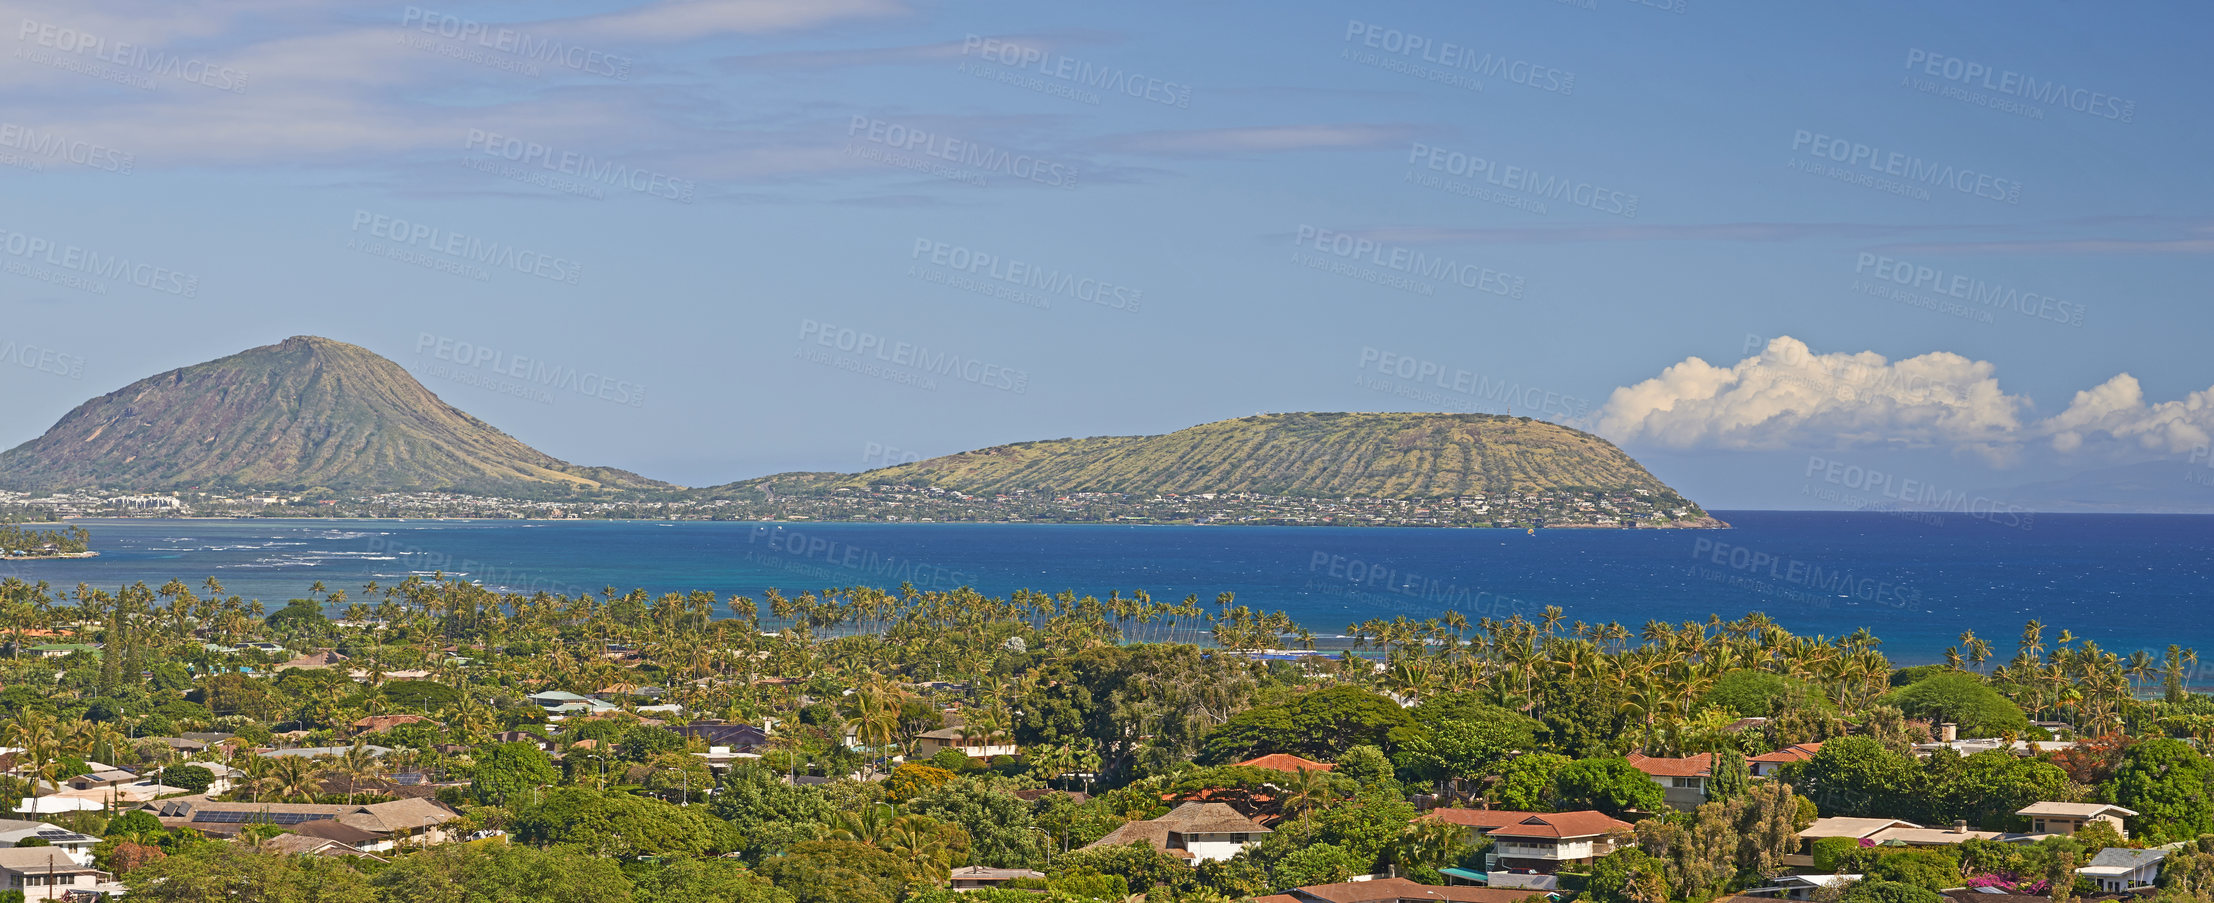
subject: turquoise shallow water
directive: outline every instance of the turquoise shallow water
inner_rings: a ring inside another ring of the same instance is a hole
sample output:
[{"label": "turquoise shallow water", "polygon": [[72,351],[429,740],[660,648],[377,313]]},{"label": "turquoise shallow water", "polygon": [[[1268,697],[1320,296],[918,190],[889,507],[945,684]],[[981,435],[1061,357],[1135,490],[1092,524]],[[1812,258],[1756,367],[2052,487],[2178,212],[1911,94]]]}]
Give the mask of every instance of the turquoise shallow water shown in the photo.
[{"label": "turquoise shallow water", "polygon": [[271,602],[302,595],[314,580],[358,594],[360,585],[443,569],[495,587],[570,592],[641,587],[655,592],[700,589],[758,598],[770,586],[789,592],[860,583],[945,588],[966,584],[994,594],[1024,588],[1097,594],[1145,589],[1161,600],[1234,591],[1242,604],[1287,611],[1318,634],[1337,634],[1366,617],[1432,617],[1448,608],[1497,618],[1559,604],[1569,620],[1679,621],[1762,610],[1795,632],[1837,635],[1866,625],[1898,661],[1934,661],[1963,629],[1973,628],[2005,655],[2028,618],[2046,622],[2048,641],[2063,627],[2119,653],[2177,643],[2214,651],[2214,516],[2040,515],[1997,523],[1952,515],[1937,524],[1883,513],[1719,512],[1735,529],[1715,531],[1473,530],[1333,528],[295,520],[88,520],[100,558],[82,561],[0,562],[0,573],[68,587],[218,578],[230,592]]}]

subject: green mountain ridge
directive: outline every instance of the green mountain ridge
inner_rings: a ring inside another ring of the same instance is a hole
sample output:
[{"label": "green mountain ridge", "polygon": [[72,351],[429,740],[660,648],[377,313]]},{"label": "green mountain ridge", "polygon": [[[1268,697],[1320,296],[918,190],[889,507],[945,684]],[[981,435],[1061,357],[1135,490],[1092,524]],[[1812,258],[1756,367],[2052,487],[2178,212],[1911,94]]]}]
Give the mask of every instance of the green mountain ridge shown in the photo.
[{"label": "green mountain ridge", "polygon": [[[444,491],[527,499],[574,497],[707,504],[733,499],[757,516],[852,516],[839,504],[778,508],[779,500],[834,499],[888,485],[979,496],[1101,493],[1129,499],[1238,494],[1309,500],[1418,500],[1548,494],[1553,505],[1635,493],[1637,509],[1669,521],[1706,520],[1706,514],[1611,443],[1590,433],[1526,417],[1433,413],[1283,413],[1205,423],[1161,435],[1069,438],[1006,444],[858,473],[787,473],[690,490],[613,468],[577,466],[545,454],[441,400],[397,364],[358,346],[319,337],[302,336],[149,377],[79,405],[40,437],[0,454],[0,488],[24,490],[231,491],[323,489],[341,493]],[[954,517],[1010,516],[1007,511],[962,511]]]},{"label": "green mountain ridge", "polygon": [[398,365],[364,348],[320,337],[300,336],[150,377],[79,405],[40,437],[0,454],[0,487],[39,491],[78,489],[168,490],[185,488],[300,489],[312,487],[369,492],[427,490],[534,493],[677,488],[614,468],[583,468],[544,454],[439,399]]},{"label": "green mountain ridge", "polygon": [[924,485],[976,494],[1019,492],[1241,493],[1313,498],[1351,497],[1417,499],[1559,491],[1647,491],[1671,501],[1682,497],[1614,445],[1595,435],[1544,421],[1498,414],[1386,413],[1273,413],[1203,424],[1163,435],[1059,439],[1008,444],[851,474],[788,473],[698,490],[702,495],[829,492],[890,484]]}]

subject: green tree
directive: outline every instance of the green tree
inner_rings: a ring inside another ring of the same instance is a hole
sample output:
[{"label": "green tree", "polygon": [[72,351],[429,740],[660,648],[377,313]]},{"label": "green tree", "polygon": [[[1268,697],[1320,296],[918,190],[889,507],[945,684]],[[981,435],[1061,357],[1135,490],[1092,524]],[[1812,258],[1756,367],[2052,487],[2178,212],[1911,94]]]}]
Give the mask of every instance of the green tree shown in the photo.
[{"label": "green tree", "polygon": [[186,852],[153,861],[122,876],[131,900],[152,903],[203,903],[210,900],[224,900],[230,903],[378,903],[368,883],[345,860],[322,857],[300,857],[260,853],[238,844],[203,844]]},{"label": "green tree", "polygon": [[1962,878],[1957,862],[1951,855],[1933,850],[1909,849],[1880,855],[1869,867],[1866,873],[1870,879],[1908,884],[1934,892],[1959,886]]},{"label": "green tree", "polygon": [[658,903],[791,903],[792,897],[765,878],[738,864],[722,860],[677,859],[669,862],[636,881],[635,891],[638,899]]},{"label": "green tree", "polygon": [[1326,842],[1301,847],[1278,860],[1270,872],[1271,881],[1278,887],[1291,887],[1344,882],[1359,874],[1366,874],[1370,863],[1342,848]]},{"label": "green tree", "polygon": [[1668,886],[1662,862],[1634,847],[1625,847],[1595,861],[1586,884],[1586,894],[1596,903],[1665,903],[1668,899]]},{"label": "green tree", "polygon": [[1885,698],[1887,702],[1898,707],[1909,717],[1957,724],[1963,736],[1987,737],[2022,733],[2030,724],[2021,708],[1974,674],[1957,671],[1945,671],[1895,691]]},{"label": "green tree", "polygon": [[1945,897],[1932,890],[1915,884],[1875,879],[1858,881],[1843,891],[1842,903],[1944,903]]},{"label": "green tree", "polygon": [[2214,791],[2210,791],[2209,782],[2214,779],[2214,766],[2188,744],[2180,740],[2160,738],[2136,744],[2124,751],[2112,776],[2101,788],[2101,795],[2116,804],[2139,812],[2134,831],[2143,840],[2159,842],[2189,839],[2214,832]]},{"label": "green tree", "polygon": [[1666,809],[1664,792],[1652,778],[1620,758],[1581,759],[1564,767],[1557,773],[1554,794],[1557,806],[1563,810],[1592,809],[1616,816],[1632,811],[1649,813],[1660,812]]},{"label": "green tree", "polygon": [[1238,713],[1209,735],[1200,750],[1200,762],[1220,764],[1272,753],[1289,753],[1329,761],[1351,747],[1366,744],[1384,747],[1391,732],[1409,722],[1406,710],[1386,697],[1356,687],[1342,686],[1305,693],[1282,705],[1261,706]]},{"label": "green tree", "polygon": [[1536,741],[1525,719],[1478,720],[1449,720],[1411,731],[1400,747],[1396,761],[1402,771],[1412,779],[1429,783],[1451,782],[1476,782],[1496,773],[1511,753],[1530,748]]},{"label": "green tree", "polygon": [[1499,779],[1486,795],[1495,807],[1508,810],[1527,811],[1551,811],[1560,772],[1574,762],[1569,757],[1550,753],[1532,753],[1514,758],[1501,769]]},{"label": "green tree", "polygon": [[1786,776],[1797,792],[1814,800],[1826,816],[1894,817],[1902,808],[1914,805],[1921,792],[1922,771],[1912,759],[1886,749],[1874,740],[1863,737],[1843,737],[1827,741],[1812,758],[1788,771]]},{"label": "green tree", "polygon": [[511,824],[514,836],[525,843],[573,845],[608,856],[627,858],[638,856],[704,856],[737,849],[741,839],[736,829],[727,823],[710,817],[695,807],[683,807],[653,799],[626,794],[601,792],[579,787],[559,787],[547,792],[534,804],[518,809]]},{"label": "green tree", "polygon": [[166,786],[175,787],[193,793],[205,792],[214,782],[214,775],[210,769],[197,765],[183,765],[161,769],[160,776],[161,782]]},{"label": "green tree", "polygon": [[1746,757],[1741,753],[1729,750],[1713,753],[1710,762],[1710,777],[1707,783],[1706,791],[1708,800],[1726,801],[1743,795],[1750,786],[1751,774]]},{"label": "green tree", "polygon": [[860,842],[827,840],[795,843],[788,852],[766,859],[758,871],[797,903],[897,903],[902,897],[907,881],[900,861],[890,853]]},{"label": "green tree", "polygon": [[786,784],[779,775],[757,765],[743,764],[732,767],[723,777],[709,807],[713,815],[734,827],[741,838],[740,850],[748,860],[757,863],[802,841],[818,839],[835,810],[821,789]]},{"label": "green tree", "polygon": [[1044,837],[1033,825],[1029,804],[1010,793],[977,780],[961,779],[940,786],[910,801],[907,811],[956,825],[968,833],[971,843],[969,856],[973,864],[997,868],[1034,868],[1044,864]]},{"label": "green tree", "polygon": [[521,901],[589,900],[598,903],[627,903],[634,898],[631,884],[615,862],[573,849],[542,850],[514,845],[458,845],[437,847],[395,859],[371,881],[384,903],[417,903],[421,901]]},{"label": "green tree", "polygon": [[515,741],[486,746],[476,753],[472,775],[471,794],[480,804],[499,805],[525,798],[530,792],[555,784],[559,777],[549,756],[534,743]]}]

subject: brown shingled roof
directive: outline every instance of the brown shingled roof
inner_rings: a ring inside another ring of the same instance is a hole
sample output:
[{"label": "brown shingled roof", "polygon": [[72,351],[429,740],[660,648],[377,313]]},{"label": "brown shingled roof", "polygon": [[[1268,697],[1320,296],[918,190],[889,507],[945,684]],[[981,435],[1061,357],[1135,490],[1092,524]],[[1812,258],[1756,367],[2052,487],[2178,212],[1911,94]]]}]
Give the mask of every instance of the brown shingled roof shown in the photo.
[{"label": "brown shingled roof", "polygon": [[1651,776],[1660,777],[1688,777],[1709,775],[1711,766],[1711,754],[1703,753],[1681,758],[1659,758],[1633,752],[1627,758],[1630,765]]},{"label": "brown shingled roof", "polygon": [[1586,810],[1573,812],[1531,814],[1526,818],[1513,824],[1493,828],[1489,833],[1493,836],[1518,837],[1537,837],[1554,839],[1597,836],[1632,829],[1631,825],[1596,811]]}]

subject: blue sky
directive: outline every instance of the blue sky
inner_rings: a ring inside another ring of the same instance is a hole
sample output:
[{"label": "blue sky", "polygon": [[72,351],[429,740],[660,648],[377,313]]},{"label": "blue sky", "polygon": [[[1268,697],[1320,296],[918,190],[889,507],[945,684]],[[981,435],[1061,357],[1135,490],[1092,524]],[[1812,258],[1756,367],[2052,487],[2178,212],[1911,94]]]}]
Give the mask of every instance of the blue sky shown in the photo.
[{"label": "blue sky", "polygon": [[1843,505],[1829,461],[1971,490],[2145,460],[2202,462],[2214,419],[2209,273],[2207,12],[2190,4],[2113,8],[2054,3],[1788,5],[1717,0],[1092,5],[749,0],[634,3],[10,2],[0,12],[13,44],[0,62],[10,101],[0,119],[0,444],[28,440],[82,400],[159,371],[304,333],[356,342],[400,362],[444,398],[555,455],[697,485],[793,469],[847,470],[1025,438],[1158,432],[1264,410],[1444,410],[1527,413],[1600,431],[1710,507]]}]

